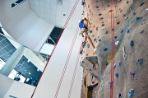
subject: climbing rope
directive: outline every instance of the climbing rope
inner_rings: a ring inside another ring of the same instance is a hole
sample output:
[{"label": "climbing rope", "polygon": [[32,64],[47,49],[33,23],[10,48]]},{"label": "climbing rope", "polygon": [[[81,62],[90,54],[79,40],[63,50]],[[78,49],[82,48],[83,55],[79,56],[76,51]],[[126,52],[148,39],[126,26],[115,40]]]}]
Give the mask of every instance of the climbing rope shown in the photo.
[{"label": "climbing rope", "polygon": [[112,48],[111,52],[112,50],[111,55],[111,59],[112,59],[111,63],[110,76],[110,98],[113,98],[113,94],[114,90],[113,92],[114,88],[113,90],[114,86],[114,54],[115,46],[114,41],[115,43],[114,38],[114,30],[115,32],[114,27],[114,9],[113,11],[114,0],[110,0],[111,10],[110,9],[111,15],[111,34],[112,32],[111,37],[112,44]]},{"label": "climbing rope", "polygon": [[75,68],[74,71],[71,82],[69,91],[68,96],[68,98],[71,98],[72,89],[74,84],[76,75],[78,68],[80,56],[79,53],[80,53],[80,49],[79,48],[78,55]]},{"label": "climbing rope", "polygon": [[[77,32],[74,37],[72,42],[70,50],[67,57],[66,62],[63,69],[62,74],[60,78],[60,80],[58,84],[58,86],[56,92],[54,96],[54,98],[57,98],[59,91],[60,88],[65,74],[69,61],[72,51],[73,47],[74,47],[75,41],[77,38],[78,33],[79,33],[77,29]],[[77,0],[73,8],[71,13],[70,14],[71,16],[77,6],[79,2],[79,0]],[[67,19],[70,20],[70,18]],[[66,26],[65,24],[64,27]]]},{"label": "climbing rope", "polygon": [[[62,33],[58,39],[57,43],[53,49],[53,52],[52,50],[51,55],[52,56],[58,44],[60,39],[61,39],[61,35],[62,36],[64,31],[67,26],[69,21],[74,13],[74,11],[76,8],[78,4],[79,0],[77,0],[74,5],[67,19],[66,20],[66,21],[63,27],[64,29]],[[48,65],[51,58],[52,57],[50,57],[47,61],[47,62],[44,68],[41,76],[40,76],[38,84],[39,84],[44,73]],[[34,95],[38,86],[39,85],[37,85],[34,90],[30,98],[33,98]]]},{"label": "climbing rope", "polygon": [[69,21],[74,12],[74,11],[76,8],[79,2],[79,0],[76,0],[76,1],[70,13],[70,14],[65,23],[64,28],[66,28]]},{"label": "climbing rope", "polygon": [[60,80],[58,84],[58,86],[56,92],[54,96],[54,98],[57,98],[61,85],[66,71],[70,58],[72,51],[73,48],[76,40],[78,36],[78,32],[79,33],[77,29],[76,33],[77,32],[74,37],[72,42],[70,50],[67,57],[66,62],[63,69],[62,74],[60,78]]}]

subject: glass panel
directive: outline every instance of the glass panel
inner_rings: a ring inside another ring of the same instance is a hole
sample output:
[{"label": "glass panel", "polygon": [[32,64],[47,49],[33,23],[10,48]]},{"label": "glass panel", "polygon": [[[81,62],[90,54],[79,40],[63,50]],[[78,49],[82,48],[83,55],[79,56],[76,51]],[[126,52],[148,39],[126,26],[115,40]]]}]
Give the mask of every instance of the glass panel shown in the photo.
[{"label": "glass panel", "polygon": [[52,31],[43,45],[40,51],[42,53],[51,55],[52,52],[56,44],[57,44],[60,37],[64,29],[63,28],[55,27],[54,27]]},{"label": "glass panel", "polygon": [[3,75],[8,77],[9,78],[14,80],[15,81],[20,82],[33,86],[37,86],[37,85],[42,74],[44,68],[50,56],[47,54],[36,52],[23,46],[11,39],[2,34],[0,34],[0,73]]}]

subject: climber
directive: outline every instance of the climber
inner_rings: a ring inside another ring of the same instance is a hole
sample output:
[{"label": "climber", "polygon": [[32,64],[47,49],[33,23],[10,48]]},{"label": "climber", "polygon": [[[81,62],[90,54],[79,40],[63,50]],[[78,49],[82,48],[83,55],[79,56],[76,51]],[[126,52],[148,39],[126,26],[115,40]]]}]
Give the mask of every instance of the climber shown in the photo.
[{"label": "climber", "polygon": [[85,16],[79,23],[79,27],[81,30],[82,37],[83,37],[87,36],[88,26],[88,20]]},{"label": "climber", "polygon": [[79,28],[81,29],[81,33],[79,33],[83,35],[81,36],[84,37],[84,41],[82,42],[86,42],[87,40],[88,38],[88,40],[91,44],[94,49],[95,47],[95,46],[92,41],[88,34],[88,24],[90,24],[89,20],[85,17],[79,22]]}]

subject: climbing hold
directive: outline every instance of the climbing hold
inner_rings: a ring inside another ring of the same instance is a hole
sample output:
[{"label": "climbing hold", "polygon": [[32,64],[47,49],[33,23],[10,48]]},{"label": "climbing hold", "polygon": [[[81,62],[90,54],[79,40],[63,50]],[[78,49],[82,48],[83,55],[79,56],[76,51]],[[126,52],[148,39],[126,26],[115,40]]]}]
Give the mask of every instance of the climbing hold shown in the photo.
[{"label": "climbing hold", "polygon": [[100,14],[102,13],[98,14],[100,16],[103,14]]},{"label": "climbing hold", "polygon": [[130,33],[130,30],[128,28],[127,33]]},{"label": "climbing hold", "polygon": [[116,78],[120,77],[119,76],[119,74],[117,73],[115,73]]},{"label": "climbing hold", "polygon": [[132,39],[130,42],[130,46],[133,47],[134,47],[134,41]]},{"label": "climbing hold", "polygon": [[83,50],[84,49],[80,50],[80,54],[83,54]]},{"label": "climbing hold", "polygon": [[86,44],[85,40],[83,43],[82,41],[82,47],[84,48]]},{"label": "climbing hold", "polygon": [[122,98],[122,96],[120,92],[117,97],[118,98]]},{"label": "climbing hold", "polygon": [[106,62],[106,67],[108,64],[108,62]]},{"label": "climbing hold", "polygon": [[98,40],[101,41],[101,39]]},{"label": "climbing hold", "polygon": [[144,30],[143,29],[140,33],[142,34],[143,32],[144,34]]},{"label": "climbing hold", "polygon": [[128,98],[133,98],[135,94],[135,90],[134,89],[130,89],[128,92]]},{"label": "climbing hold", "polygon": [[108,49],[109,48],[104,48],[104,51],[107,51]]},{"label": "climbing hold", "polygon": [[114,10],[109,10],[109,12],[112,12]]},{"label": "climbing hold", "polygon": [[85,1],[82,0],[82,1],[81,5],[84,6],[86,4]]},{"label": "climbing hold", "polygon": [[121,60],[118,65],[121,66],[122,64]]},{"label": "climbing hold", "polygon": [[136,17],[137,22],[138,21],[143,19],[143,17]]},{"label": "climbing hold", "polygon": [[87,45],[88,49],[90,46],[88,43]]},{"label": "climbing hold", "polygon": [[105,34],[108,34],[108,31],[106,31]]},{"label": "climbing hold", "polygon": [[117,36],[114,36],[115,39],[117,39]]},{"label": "climbing hold", "polygon": [[100,20],[103,20],[105,18],[101,17]]},{"label": "climbing hold", "polygon": [[144,3],[143,1],[140,5],[140,7],[144,5]]},{"label": "climbing hold", "polygon": [[96,8],[99,8],[99,6],[96,6]]},{"label": "climbing hold", "polygon": [[121,32],[122,33],[125,31],[122,29]]},{"label": "climbing hold", "polygon": [[136,15],[136,12],[133,12],[133,15]]},{"label": "climbing hold", "polygon": [[92,33],[92,30],[88,31],[91,33]]},{"label": "climbing hold", "polygon": [[116,29],[112,28],[112,32],[113,31]]},{"label": "climbing hold", "polygon": [[97,42],[97,39],[95,37],[94,41]]},{"label": "climbing hold", "polygon": [[102,24],[103,27],[105,24]]},{"label": "climbing hold", "polygon": [[135,77],[135,72],[130,72],[130,74],[133,80]]},{"label": "climbing hold", "polygon": [[96,27],[96,31],[98,31],[98,27]]},{"label": "climbing hold", "polygon": [[117,23],[119,26],[120,22],[120,21],[118,21]]},{"label": "climbing hold", "polygon": [[145,59],[141,58],[137,60],[137,62],[139,65],[143,65],[144,61],[144,60]]}]

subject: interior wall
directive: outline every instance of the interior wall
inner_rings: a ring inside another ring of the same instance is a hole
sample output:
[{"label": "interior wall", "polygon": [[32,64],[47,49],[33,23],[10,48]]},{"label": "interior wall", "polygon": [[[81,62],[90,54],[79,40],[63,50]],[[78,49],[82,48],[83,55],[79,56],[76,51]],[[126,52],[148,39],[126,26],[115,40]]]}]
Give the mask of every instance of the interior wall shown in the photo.
[{"label": "interior wall", "polygon": [[[81,17],[82,8],[81,3],[80,1],[76,9],[74,14],[70,20],[68,25],[65,29],[61,38],[52,56],[40,81],[38,85],[34,95],[33,98],[54,98],[54,97],[56,93],[59,82],[62,75],[63,69],[67,61],[65,60],[69,59],[69,60],[62,83],[61,84],[57,98],[80,98],[81,92],[81,88],[83,72],[83,69],[78,61],[78,68],[76,73],[75,82],[72,78],[76,64],[77,64],[77,59],[80,54],[79,55],[79,50],[82,40],[81,35],[80,37],[79,32],[78,23]],[[68,97],[69,92],[72,81],[74,81],[74,84],[71,91],[71,97]],[[75,41],[75,44],[73,44],[73,39],[76,35],[77,33],[77,37]],[[68,55],[70,51],[71,51],[71,56],[69,58]],[[72,45],[74,45],[72,51],[71,50],[71,44]]]},{"label": "interior wall", "polygon": [[27,84],[15,81],[7,77],[0,74],[0,98],[11,98],[10,95],[15,97],[18,98],[30,98],[31,95],[35,87],[28,85]]},{"label": "interior wall", "polygon": [[17,98],[30,98],[31,95],[34,89],[34,87],[26,84],[24,83],[19,82],[15,81],[13,81],[13,83],[4,97],[1,98],[12,98],[9,96],[13,96]]},{"label": "interior wall", "polygon": [[39,51],[41,47],[50,33],[54,26],[49,24],[33,13],[30,8],[28,2],[28,0],[24,0],[26,1],[13,8],[11,8],[11,3],[16,1],[14,0],[1,0],[0,3],[0,20],[2,24],[4,29],[17,41],[26,46],[36,51]]},{"label": "interior wall", "polygon": [[23,54],[26,58],[27,56],[27,60],[28,58],[36,67],[42,71],[43,71],[44,68],[46,64],[46,62],[43,62],[39,57],[38,58],[36,54],[29,49],[27,49],[25,48],[23,52]]},{"label": "interior wall", "polygon": [[0,74],[0,98],[4,98],[5,95],[11,86],[13,82],[14,81]]}]

